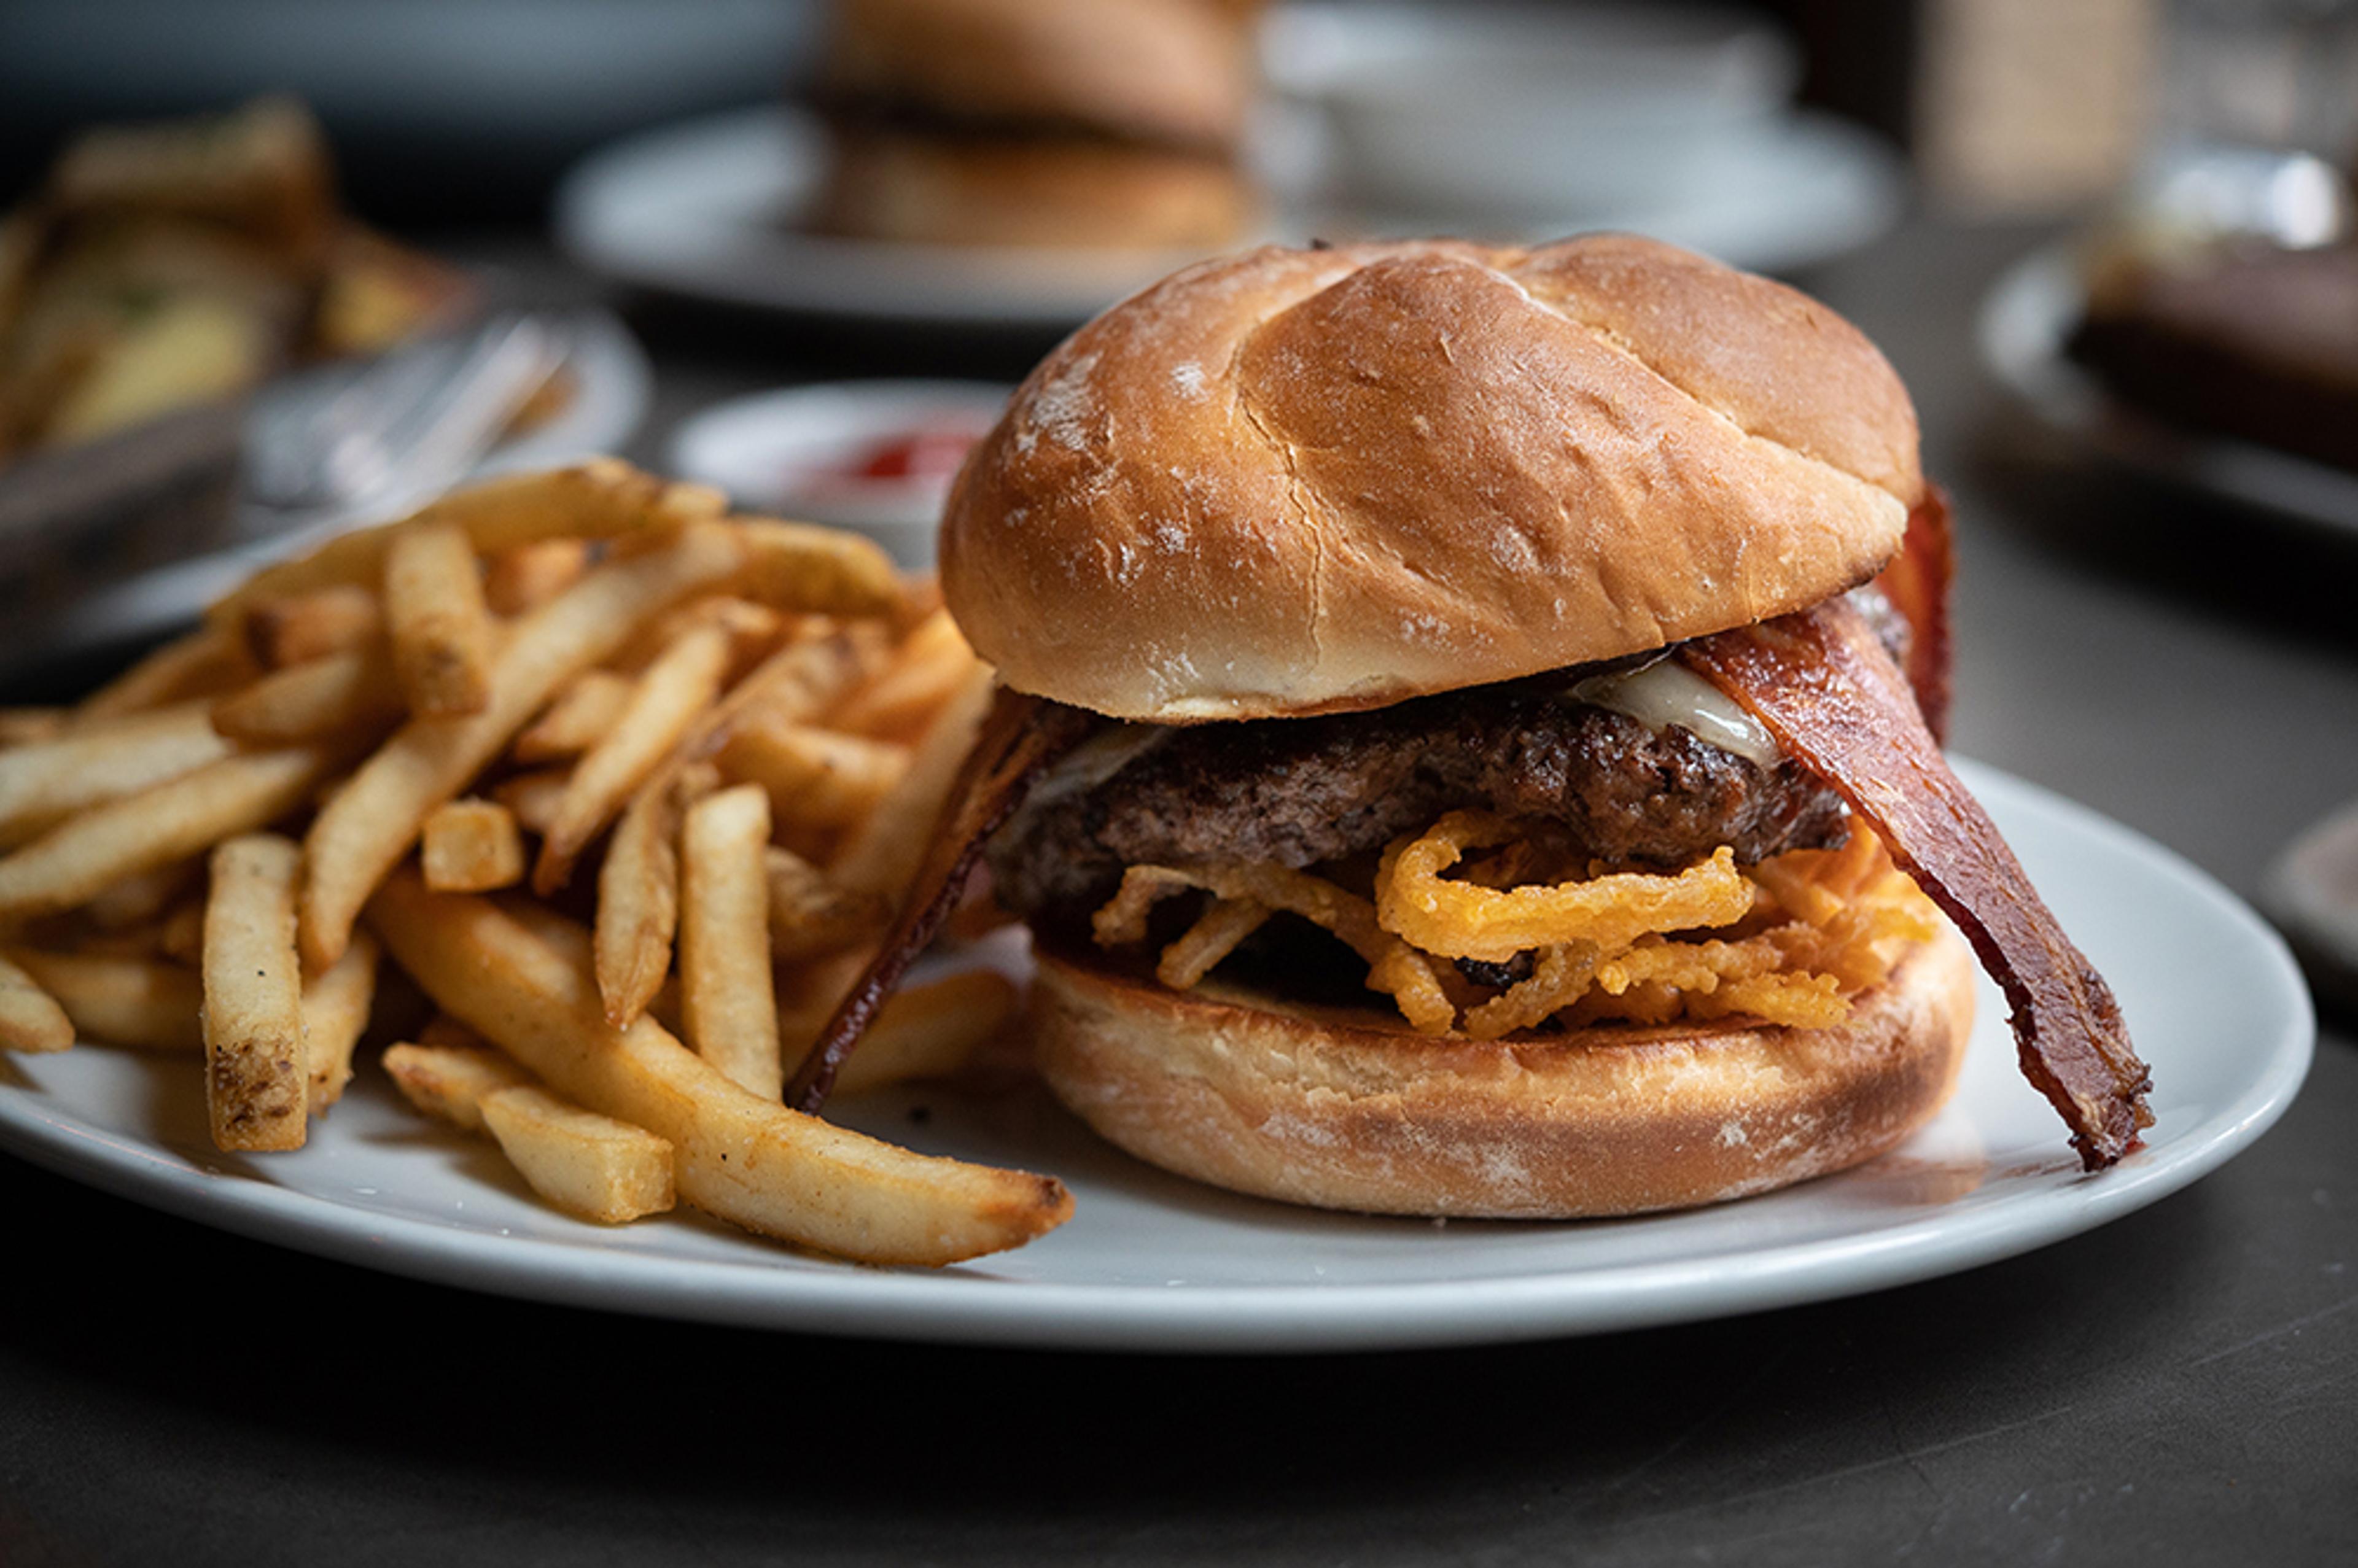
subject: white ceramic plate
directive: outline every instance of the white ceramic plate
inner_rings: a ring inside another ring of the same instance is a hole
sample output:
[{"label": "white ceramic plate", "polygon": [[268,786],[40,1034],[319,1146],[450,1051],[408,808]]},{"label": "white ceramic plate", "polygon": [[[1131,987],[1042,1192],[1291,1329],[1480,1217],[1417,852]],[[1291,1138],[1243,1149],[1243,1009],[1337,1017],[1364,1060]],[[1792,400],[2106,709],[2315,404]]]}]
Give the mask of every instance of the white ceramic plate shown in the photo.
[{"label": "white ceramic plate", "polygon": [[2109,396],[2096,379],[2065,355],[2064,346],[2085,308],[2085,290],[2074,246],[2068,241],[2033,252],[2005,271],[1985,299],[1977,328],[1981,355],[1991,373],[2039,427],[2082,449],[2153,478],[2232,503],[2346,535],[2358,535],[2358,473],[2233,438],[2190,432],[2163,424]]},{"label": "white ceramic plate", "polygon": [[972,432],[978,440],[997,421],[1013,387],[1006,384],[969,381],[882,379],[803,385],[731,399],[701,411],[683,423],[672,436],[667,468],[681,477],[719,486],[741,507],[808,519],[863,533],[883,546],[905,569],[932,569],[940,513],[952,481],[948,472],[889,480],[845,480],[841,470],[860,460],[885,441],[927,427]]},{"label": "white ceramic plate", "polygon": [[[884,243],[804,233],[793,225],[817,187],[824,137],[811,116],[780,104],[699,119],[632,137],[595,155],[568,174],[557,196],[556,228],[560,243],[584,265],[634,284],[739,308],[837,315],[887,321],[1061,329],[1075,325],[1196,256],[1163,251],[1062,252]],[[1587,229],[1628,229],[1654,234],[1756,269],[1789,267],[1835,255],[1885,231],[1900,212],[1904,185],[1897,157],[1871,137],[1832,120],[1805,114],[1774,120],[1770,133],[1722,147],[1676,195],[1507,224],[1519,236],[1547,239]],[[1267,238],[1466,232],[1480,223],[1429,212],[1365,213],[1302,202],[1278,213]],[[1282,167],[1302,156],[1281,125],[1267,161]],[[1298,189],[1304,177],[1279,175],[1281,186]]]},{"label": "white ceramic plate", "polygon": [[2017,1076],[1996,992],[1987,986],[1959,1095],[1946,1112],[1899,1151],[1847,1173],[1736,1204],[1666,1217],[1599,1223],[1431,1223],[1317,1213],[1223,1194],[1164,1175],[1109,1150],[1035,1093],[973,1103],[935,1088],[868,1098],[844,1119],[931,1152],[1023,1164],[1064,1176],[1076,1195],[1076,1217],[1032,1247],[939,1272],[860,1268],[796,1256],[685,1214],[609,1230],[559,1217],[532,1200],[490,1149],[439,1130],[402,1109],[372,1069],[298,1153],[244,1160],[211,1150],[194,1065],[93,1049],[0,1062],[0,1143],[73,1177],[205,1223],[373,1268],[525,1298],[763,1327],[930,1340],[1196,1351],[1328,1350],[1507,1341],[1690,1320],[1850,1294],[1954,1271],[2062,1239],[2154,1202],[2215,1168],[2266,1130],[2295,1095],[2315,1033],[2307,991],[2276,935],[2225,891],[2171,854],[2082,808],[1985,768],[1964,772],[2068,927],[2115,987],[2157,1083],[2148,1146],[2103,1174],[2082,1174],[2054,1113]]},{"label": "white ceramic plate", "polygon": [[[328,535],[404,512],[423,495],[365,514],[344,516],[168,565],[81,598],[38,627],[16,627],[0,658],[0,668],[162,633],[190,619],[270,561],[310,548]],[[653,390],[652,371],[644,351],[619,317],[601,308],[566,312],[563,322],[568,340],[563,364],[572,382],[571,395],[550,418],[492,450],[475,470],[476,476],[550,467],[620,449],[643,422]]]}]

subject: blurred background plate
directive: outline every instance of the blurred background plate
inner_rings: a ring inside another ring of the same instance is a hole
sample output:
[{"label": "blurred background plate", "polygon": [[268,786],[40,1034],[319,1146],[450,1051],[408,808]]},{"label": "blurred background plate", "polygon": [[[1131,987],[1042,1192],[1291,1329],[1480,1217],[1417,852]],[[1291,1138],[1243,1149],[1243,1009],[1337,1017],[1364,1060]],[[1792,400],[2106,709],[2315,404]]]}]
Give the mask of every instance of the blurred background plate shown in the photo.
[{"label": "blurred background plate", "polygon": [[604,275],[649,288],[721,305],[896,322],[1053,329],[1075,324],[1195,257],[1169,252],[923,246],[807,233],[795,227],[815,197],[825,171],[826,140],[817,117],[784,104],[706,116],[630,137],[589,157],[562,181],[555,203],[555,238],[574,260]]},{"label": "blurred background plate", "polygon": [[[2236,438],[2171,424],[2122,403],[2067,353],[2067,345],[2087,309],[2090,252],[2102,228],[2038,248],[2010,265],[1989,289],[1978,316],[1976,340],[1984,364],[2037,430],[2054,439],[2056,460],[2091,458],[2205,497],[2358,539],[2358,473]],[[2135,197],[2106,226],[2161,221],[2190,222],[2190,214],[2155,209],[2149,192],[2172,185],[2167,171],[2147,178],[2146,195]],[[2214,212],[2204,219],[2208,229],[2259,232],[2256,227],[2238,227]]]},{"label": "blurred background plate", "polygon": [[[20,674],[30,665],[152,637],[187,621],[265,561],[304,550],[330,534],[406,512],[423,497],[396,487],[361,511],[315,517],[303,527],[193,556],[61,603],[49,611],[27,608],[12,622],[14,633],[0,648],[0,676]],[[618,449],[629,440],[647,415],[653,379],[645,353],[625,325],[609,310],[592,308],[566,311],[555,319],[567,341],[560,367],[568,395],[545,420],[503,441],[474,468],[476,476],[545,467]],[[240,517],[249,533],[259,533],[263,521]]]}]

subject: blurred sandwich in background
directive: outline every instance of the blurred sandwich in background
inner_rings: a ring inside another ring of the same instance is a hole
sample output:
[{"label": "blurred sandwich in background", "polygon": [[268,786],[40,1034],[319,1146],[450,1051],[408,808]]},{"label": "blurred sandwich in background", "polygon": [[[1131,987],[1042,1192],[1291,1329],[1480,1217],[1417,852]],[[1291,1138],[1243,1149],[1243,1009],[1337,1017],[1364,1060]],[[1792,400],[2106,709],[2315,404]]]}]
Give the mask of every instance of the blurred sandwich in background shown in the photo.
[{"label": "blurred sandwich in background", "polygon": [[817,92],[832,137],[835,157],[815,224],[828,232],[868,239],[955,245],[1171,248],[1219,246],[1238,239],[1258,217],[1259,200],[1238,155],[1256,88],[1250,0],[838,0]]}]

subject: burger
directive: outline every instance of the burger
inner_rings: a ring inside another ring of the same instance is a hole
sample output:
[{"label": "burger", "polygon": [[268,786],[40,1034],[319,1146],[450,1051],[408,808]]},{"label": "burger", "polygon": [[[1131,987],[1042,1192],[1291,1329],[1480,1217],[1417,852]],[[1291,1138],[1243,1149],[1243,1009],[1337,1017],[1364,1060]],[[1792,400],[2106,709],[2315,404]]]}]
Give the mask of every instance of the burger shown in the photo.
[{"label": "burger", "polygon": [[952,245],[1209,249],[1233,243],[1257,214],[1258,201],[1238,152],[1254,92],[1249,6],[1226,0],[837,0],[817,90],[832,143],[830,172],[816,205],[820,227],[858,238]]},{"label": "burger", "polygon": [[1325,1207],[1436,1217],[1624,1215],[1732,1199],[1854,1165],[1892,1147],[1935,1113],[1953,1087],[1972,1021],[1975,952],[2008,993],[2026,1073],[2055,1102],[2091,1167],[2117,1160],[2147,1123],[2146,1077],[2104,983],[2064,936],[1936,744],[1946,691],[1946,507],[1920,473],[1914,413],[1892,368],[1857,330],[1800,293],[1653,241],[1607,234],[1520,249],[1443,242],[1262,250],[1185,270],[1085,326],[1037,368],[959,475],[942,524],[945,601],[1005,687],[893,943],[806,1062],[796,1089],[811,1105],[861,1019],[977,862],[1034,935],[1033,1044],[1053,1092],[1105,1138],[1164,1168],[1235,1190]]}]

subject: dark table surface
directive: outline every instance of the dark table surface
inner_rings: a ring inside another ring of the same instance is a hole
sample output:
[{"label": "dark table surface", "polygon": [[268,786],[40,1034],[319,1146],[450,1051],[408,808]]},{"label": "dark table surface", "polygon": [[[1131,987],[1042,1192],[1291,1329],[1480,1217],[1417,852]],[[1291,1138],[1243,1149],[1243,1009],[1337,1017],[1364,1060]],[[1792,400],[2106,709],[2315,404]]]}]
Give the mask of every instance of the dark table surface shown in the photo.
[{"label": "dark table surface", "polygon": [[[931,1348],[750,1333],[526,1304],[414,1283],[237,1239],[101,1195],[0,1155],[0,1565],[719,1562],[1743,1562],[2273,1563],[2358,1561],[2358,1039],[2329,1022],[2307,1089],[2276,1130],[2215,1175],[2107,1228],[1959,1276],[1846,1301],[1675,1328],[1484,1350],[1275,1359],[1166,1358]],[[2358,786],[2358,544],[2218,514],[2111,477],[2032,467],[1971,351],[1971,315],[1983,287],[2034,235],[1921,224],[1802,280],[1882,342],[1919,398],[1929,470],[1953,486],[1963,521],[1957,749],[2074,796],[2174,848],[2247,897],[2281,844]],[[711,396],[853,368],[1013,375],[1042,345],[735,325],[673,306],[639,314],[663,374],[656,416],[635,455],[657,460],[668,426]],[[292,1364],[198,1355],[218,1325],[255,1319],[297,1325]]]}]

